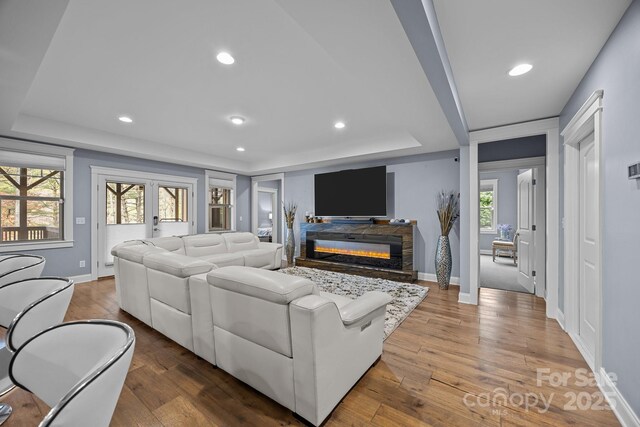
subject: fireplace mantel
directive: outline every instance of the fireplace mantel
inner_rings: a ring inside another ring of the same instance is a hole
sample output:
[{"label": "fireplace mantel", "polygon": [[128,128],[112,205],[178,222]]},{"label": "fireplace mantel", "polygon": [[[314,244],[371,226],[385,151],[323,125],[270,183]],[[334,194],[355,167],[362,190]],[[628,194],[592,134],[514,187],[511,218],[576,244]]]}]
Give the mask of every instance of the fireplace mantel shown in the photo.
[{"label": "fireplace mantel", "polygon": [[[386,222],[367,223],[363,224],[335,223],[326,222],[320,223],[300,223],[300,255],[295,261],[296,265],[323,269],[350,274],[355,274],[401,281],[410,282],[417,280],[417,272],[414,268],[414,236],[416,225],[416,221],[406,224],[390,224]],[[398,268],[390,268],[373,265],[364,265],[360,263],[338,262],[327,259],[318,259],[307,253],[308,249],[307,238],[308,233],[312,235],[327,235],[344,236],[343,241],[349,239],[368,241],[376,241],[376,236],[384,236],[391,237],[393,241],[401,241],[401,260]]]}]

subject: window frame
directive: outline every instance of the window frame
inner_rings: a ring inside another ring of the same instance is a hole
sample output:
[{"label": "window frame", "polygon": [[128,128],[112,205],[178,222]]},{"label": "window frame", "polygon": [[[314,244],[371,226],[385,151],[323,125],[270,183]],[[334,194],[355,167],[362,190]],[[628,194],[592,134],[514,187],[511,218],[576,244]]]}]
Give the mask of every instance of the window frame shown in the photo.
[{"label": "window frame", "polygon": [[[207,170],[205,171],[206,191],[206,207],[205,216],[206,226],[205,233],[220,233],[236,231],[236,204],[237,200],[236,181],[237,175],[228,173]],[[231,191],[230,202],[230,229],[210,229],[210,217],[212,204],[210,198],[210,192],[212,187],[232,190]]]},{"label": "window frame", "polygon": [[34,241],[0,242],[0,253],[30,250],[65,248],[73,247],[74,241],[73,190],[73,186],[74,182],[73,178],[74,166],[73,168],[74,149],[60,147],[37,143],[21,141],[0,137],[0,151],[11,151],[36,155],[64,158],[65,162],[65,166],[63,170],[64,181],[62,199],[64,200],[62,212],[61,211],[62,219],[60,226],[62,233],[61,239],[48,241],[42,240]]},{"label": "window frame", "polygon": [[[481,188],[489,186],[493,188],[493,201],[492,210],[493,208],[492,227],[490,228],[482,228],[479,223],[480,234],[497,234],[498,214],[498,179],[484,179],[480,180],[479,195],[483,192]],[[483,208],[480,205],[480,199],[478,199],[479,218],[480,217],[480,213]]]}]

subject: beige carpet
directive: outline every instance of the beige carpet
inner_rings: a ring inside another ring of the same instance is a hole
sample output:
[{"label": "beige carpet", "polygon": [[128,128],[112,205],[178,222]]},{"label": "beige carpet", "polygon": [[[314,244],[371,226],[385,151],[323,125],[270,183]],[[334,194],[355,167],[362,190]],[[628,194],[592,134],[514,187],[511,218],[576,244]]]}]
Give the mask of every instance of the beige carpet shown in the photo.
[{"label": "beige carpet", "polygon": [[513,258],[501,257],[497,257],[494,264],[491,255],[480,255],[480,285],[481,287],[520,292],[525,293],[529,293],[526,289],[517,282],[517,267],[513,262]]}]

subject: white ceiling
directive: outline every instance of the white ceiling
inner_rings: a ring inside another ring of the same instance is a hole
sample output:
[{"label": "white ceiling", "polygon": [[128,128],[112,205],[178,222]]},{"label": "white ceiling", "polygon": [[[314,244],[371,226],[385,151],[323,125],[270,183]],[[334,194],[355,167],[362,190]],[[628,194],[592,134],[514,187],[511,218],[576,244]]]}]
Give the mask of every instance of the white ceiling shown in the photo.
[{"label": "white ceiling", "polygon": [[[438,20],[469,129],[474,130],[555,116],[559,114],[627,8],[630,0],[458,0],[434,0]],[[509,77],[507,73],[514,66],[522,62],[534,65],[533,71],[519,77]]]},{"label": "white ceiling", "polygon": [[[232,1],[114,0],[105,3],[76,0],[4,0],[0,2],[0,134],[253,175],[330,164],[454,149],[459,146],[443,111],[389,0],[236,0]],[[630,0],[433,0],[464,112],[471,130],[558,115],[627,7]],[[519,62],[532,62],[534,70],[519,78],[509,78],[506,71]],[[214,58],[221,49],[231,52],[237,60],[233,66],[222,66]],[[234,114],[248,118],[245,126],[234,126],[227,119]],[[131,115],[136,122],[127,126],[116,119],[121,114]],[[347,123],[346,129],[336,131],[332,124],[339,119]],[[237,145],[247,149],[242,154],[236,151]]]},{"label": "white ceiling", "polygon": [[[15,118],[2,133],[77,146],[252,174],[307,165],[453,149],[459,146],[390,2],[359,0],[341,1],[258,0],[226,1],[192,0],[187,2],[149,0],[96,2],[71,0],[19,105]],[[223,66],[215,60],[216,52],[227,49],[237,60],[233,66]],[[231,125],[227,117],[238,114],[248,119],[244,126]],[[133,116],[135,123],[128,126],[116,120],[121,113]],[[333,128],[335,120],[344,120],[348,126],[340,131]],[[237,145],[247,149],[243,154],[236,151]]]}]

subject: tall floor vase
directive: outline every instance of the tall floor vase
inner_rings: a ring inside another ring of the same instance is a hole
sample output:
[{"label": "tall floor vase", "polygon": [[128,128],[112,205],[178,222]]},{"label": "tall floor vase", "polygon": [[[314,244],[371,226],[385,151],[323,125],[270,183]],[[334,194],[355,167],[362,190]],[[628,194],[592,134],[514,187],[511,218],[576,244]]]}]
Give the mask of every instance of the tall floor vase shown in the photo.
[{"label": "tall floor vase", "polygon": [[294,265],[295,245],[295,241],[294,232],[292,228],[287,228],[287,236],[285,250],[287,259],[288,267],[292,267]]},{"label": "tall floor vase", "polygon": [[448,289],[451,277],[452,263],[452,258],[449,237],[447,236],[440,236],[438,240],[436,252],[435,263],[436,273],[437,279],[440,289]]}]

